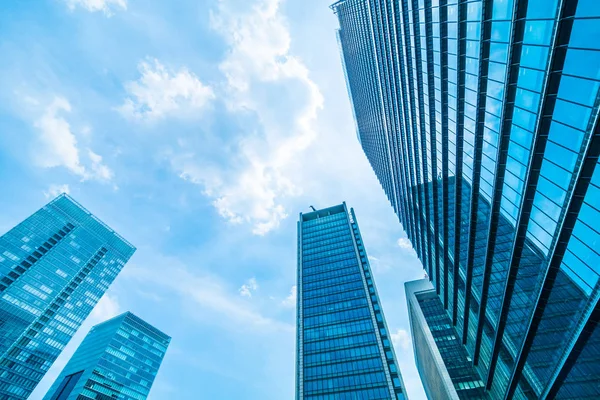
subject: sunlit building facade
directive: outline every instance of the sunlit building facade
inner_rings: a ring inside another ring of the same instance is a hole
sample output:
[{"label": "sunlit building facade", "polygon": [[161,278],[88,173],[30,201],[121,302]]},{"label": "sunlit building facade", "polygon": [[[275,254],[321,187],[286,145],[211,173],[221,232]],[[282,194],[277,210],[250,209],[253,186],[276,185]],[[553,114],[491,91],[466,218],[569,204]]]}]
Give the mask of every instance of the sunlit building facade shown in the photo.
[{"label": "sunlit building facade", "polygon": [[354,212],[343,204],[301,215],[298,224],[297,339],[296,400],[406,400],[404,387],[366,253]]},{"label": "sunlit building facade", "polygon": [[135,251],[134,247],[67,195],[61,195],[23,221],[0,238],[0,400],[26,399],[36,386],[129,259]]},{"label": "sunlit building facade", "polygon": [[86,400],[91,399],[102,400],[106,399],[143,400],[147,398],[171,339],[170,337],[130,312],[127,312],[93,327],[42,400]]},{"label": "sunlit building facade", "polygon": [[598,89],[600,82],[600,2],[593,0],[472,0],[341,0],[332,6],[341,24],[338,33],[345,72],[361,145],[427,272],[437,296],[484,387],[485,398],[600,398],[600,331],[599,327],[600,219],[600,129],[598,125]]}]

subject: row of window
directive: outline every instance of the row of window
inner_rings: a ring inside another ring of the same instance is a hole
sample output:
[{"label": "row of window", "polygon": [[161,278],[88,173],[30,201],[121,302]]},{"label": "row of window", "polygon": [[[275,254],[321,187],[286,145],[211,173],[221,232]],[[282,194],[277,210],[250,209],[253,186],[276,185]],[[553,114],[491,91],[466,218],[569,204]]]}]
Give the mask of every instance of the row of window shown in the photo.
[{"label": "row of window", "polygon": [[314,380],[304,380],[304,390],[306,395],[314,394],[321,392],[343,391],[345,390],[366,388],[376,386],[381,386],[386,384],[386,375],[382,372],[364,373],[363,374]]},{"label": "row of window", "polygon": [[344,349],[325,352],[314,354],[304,355],[304,364],[308,366],[312,364],[322,364],[332,362],[362,358],[372,357],[379,354],[379,347],[376,345],[370,345],[348,349]]}]

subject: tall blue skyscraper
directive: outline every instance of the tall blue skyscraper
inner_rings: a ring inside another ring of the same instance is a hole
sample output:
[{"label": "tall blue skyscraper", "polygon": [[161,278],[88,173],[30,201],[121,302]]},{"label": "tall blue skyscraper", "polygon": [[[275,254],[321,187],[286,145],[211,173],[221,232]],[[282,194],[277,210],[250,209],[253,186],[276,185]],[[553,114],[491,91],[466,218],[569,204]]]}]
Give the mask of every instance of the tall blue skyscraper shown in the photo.
[{"label": "tall blue skyscraper", "polygon": [[600,132],[598,115],[600,75],[600,2],[593,0],[342,0],[332,6],[340,22],[338,34],[361,145],[419,256],[454,330],[485,387],[484,395],[495,398],[600,398],[600,305],[600,230],[596,221],[600,221]]},{"label": "tall blue skyscraper", "polygon": [[406,399],[404,387],[364,246],[353,209],[348,210],[344,204],[300,215],[298,226],[297,337],[297,400],[399,400]]},{"label": "tall blue skyscraper", "polygon": [[147,398],[170,341],[170,337],[130,312],[126,313],[94,326],[79,347],[45,396],[43,400],[70,400],[103,399],[143,400]]},{"label": "tall blue skyscraper", "polygon": [[67,195],[61,195],[15,227],[0,238],[0,399],[26,399],[45,374],[57,357],[135,251],[134,247]]}]

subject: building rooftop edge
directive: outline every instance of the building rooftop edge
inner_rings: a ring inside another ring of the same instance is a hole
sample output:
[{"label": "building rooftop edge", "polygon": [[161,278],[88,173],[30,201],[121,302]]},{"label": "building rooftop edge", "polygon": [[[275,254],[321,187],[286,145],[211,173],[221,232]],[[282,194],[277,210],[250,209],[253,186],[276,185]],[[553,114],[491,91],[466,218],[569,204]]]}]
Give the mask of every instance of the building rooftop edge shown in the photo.
[{"label": "building rooftop edge", "polygon": [[95,328],[105,324],[116,320],[123,319],[127,318],[128,316],[138,320],[144,323],[150,327],[166,337],[166,338],[171,339],[172,337],[153,325],[137,315],[130,311],[125,311],[125,312],[110,318],[95,325],[91,328]]},{"label": "building rooftop edge", "polygon": [[300,221],[307,221],[311,220],[328,215],[342,213],[346,210],[345,206],[345,202],[336,205],[313,211],[306,213],[300,213]]},{"label": "building rooftop edge", "polygon": [[138,249],[132,244],[104,222],[102,220],[92,213],[80,203],[68,194],[66,193],[62,193],[52,200],[49,204],[52,204],[58,201],[59,199],[64,197],[70,201],[76,206],[91,217],[119,239],[134,250]]}]

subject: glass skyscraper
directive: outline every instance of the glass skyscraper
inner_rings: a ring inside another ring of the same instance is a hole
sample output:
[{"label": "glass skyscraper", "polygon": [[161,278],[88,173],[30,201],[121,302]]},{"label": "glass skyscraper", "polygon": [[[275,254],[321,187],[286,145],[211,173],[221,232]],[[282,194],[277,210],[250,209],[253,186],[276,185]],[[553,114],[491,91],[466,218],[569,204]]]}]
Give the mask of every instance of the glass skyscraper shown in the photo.
[{"label": "glass skyscraper", "polygon": [[484,384],[471,362],[472,361],[453,328],[451,319],[431,283],[425,279],[405,283],[405,291],[408,303],[408,309],[416,361],[418,370],[423,380],[423,385],[429,399],[483,399],[487,397],[484,392]]},{"label": "glass skyscraper", "polygon": [[598,123],[600,72],[600,2],[591,0],[344,0],[331,5],[341,24],[338,35],[350,95],[361,145],[427,272],[452,328],[484,385],[484,397],[495,398],[600,398],[600,305],[600,229],[596,221],[600,221],[600,130]]},{"label": "glass skyscraper", "polygon": [[147,398],[168,346],[171,338],[130,312],[127,312],[93,327],[56,380],[43,400],[86,400],[90,399],[103,400],[113,399],[132,400],[143,400]]},{"label": "glass skyscraper", "polygon": [[67,195],[61,195],[23,221],[0,238],[0,400],[26,399],[45,374],[57,357],[135,251],[134,247]]},{"label": "glass skyscraper", "polygon": [[353,209],[348,210],[345,203],[336,206],[300,215],[298,226],[297,335],[297,400],[402,400],[406,398],[402,380],[364,246]]}]

